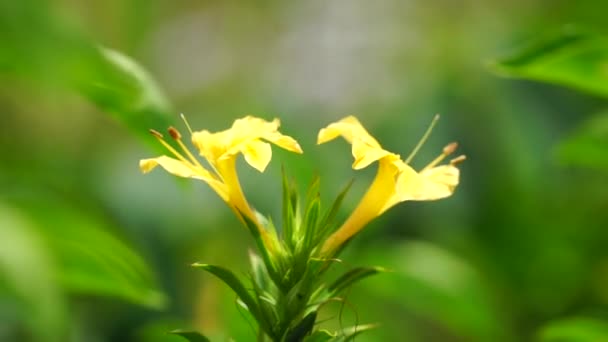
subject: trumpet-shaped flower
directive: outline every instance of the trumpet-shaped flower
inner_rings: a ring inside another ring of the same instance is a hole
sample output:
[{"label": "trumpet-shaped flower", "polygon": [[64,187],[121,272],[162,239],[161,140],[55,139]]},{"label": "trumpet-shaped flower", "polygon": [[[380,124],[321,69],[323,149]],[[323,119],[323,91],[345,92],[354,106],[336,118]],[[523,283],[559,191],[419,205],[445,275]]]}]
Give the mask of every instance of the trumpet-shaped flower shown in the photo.
[{"label": "trumpet-shaped flower", "polygon": [[450,196],[454,191],[459,181],[459,171],[456,164],[464,160],[464,156],[457,157],[448,164],[437,166],[445,157],[454,152],[457,146],[456,142],[447,145],[438,157],[420,171],[416,171],[411,167],[398,155],[383,149],[381,145],[370,135],[355,117],[349,116],[320,130],[318,137],[318,145],[330,141],[340,136],[352,145],[352,153],[354,158],[353,169],[362,169],[374,162],[378,162],[378,171],[372,183],[356,208],[343,225],[326,240],[322,247],[321,253],[325,255],[331,255],[337,252],[343,244],[355,235],[370,221],[398,203],[409,200],[424,201],[441,199]]},{"label": "trumpet-shaped flower", "polygon": [[[299,145],[292,137],[281,134],[278,130],[280,123],[278,119],[269,122],[259,118],[249,116],[236,120],[230,129],[214,133],[205,130],[192,132],[192,143],[199,150],[199,155],[205,158],[211,168],[209,170],[203,166],[184,144],[181,138],[181,134],[173,127],[169,127],[169,133],[179,146],[182,151],[181,153],[165,141],[160,133],[151,130],[152,134],[165,146],[172,155],[140,160],[139,166],[144,173],[149,172],[159,165],[169,173],[181,177],[199,179],[205,182],[230,206],[239,214],[245,215],[251,221],[258,223],[258,219],[248,203],[242,191],[236,170],[236,158],[239,154],[243,154],[246,162],[262,173],[270,161],[272,154],[269,142],[292,152],[303,153]],[[263,236],[265,231],[261,230]]]}]

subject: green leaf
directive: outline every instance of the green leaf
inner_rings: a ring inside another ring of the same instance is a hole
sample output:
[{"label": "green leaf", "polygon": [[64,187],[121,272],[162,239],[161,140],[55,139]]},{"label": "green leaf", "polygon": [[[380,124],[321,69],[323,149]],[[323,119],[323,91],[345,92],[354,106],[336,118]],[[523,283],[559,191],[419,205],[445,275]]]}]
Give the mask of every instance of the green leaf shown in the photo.
[{"label": "green leaf", "polygon": [[198,332],[190,331],[175,330],[168,333],[172,334],[177,335],[182,337],[191,342],[210,342],[210,340]]},{"label": "green leaf", "polygon": [[570,28],[567,28],[558,34],[547,37],[509,57],[498,61],[493,64],[494,69],[502,75],[546,82],[571,87],[608,98],[608,38],[597,34],[587,33]]},{"label": "green leaf", "polygon": [[260,325],[268,332],[270,327],[264,318],[261,314],[258,304],[246,288],[233,272],[223,267],[200,263],[195,263],[191,266],[198,268],[200,268],[216,276],[232,289],[236,293],[238,297],[246,306],[248,310]]},{"label": "green leaf", "polygon": [[424,318],[459,336],[466,340],[490,341],[507,341],[512,340],[500,310],[494,306],[494,299],[490,290],[482,277],[483,273],[479,272],[470,263],[447,250],[431,243],[413,241],[393,247],[382,245],[365,245],[365,253],[361,258],[377,264],[385,265],[392,272],[369,282],[362,283],[357,293],[365,292],[358,299],[363,302],[367,301],[367,305],[377,307],[378,313],[373,316],[375,320],[396,324],[400,324],[398,319],[382,313],[382,302],[401,306],[404,312],[410,312],[421,318]]},{"label": "green leaf", "polygon": [[367,324],[365,325],[359,325],[350,327],[342,330],[340,335],[333,341],[337,342],[345,342],[354,341],[355,337],[364,332],[377,328],[379,324]]},{"label": "green leaf", "polygon": [[4,72],[34,81],[46,86],[59,87],[79,93],[115,118],[133,132],[147,141],[157,146],[156,141],[147,133],[150,128],[167,128],[173,121],[170,105],[154,81],[141,66],[125,55],[107,48],[103,48],[77,32],[74,27],[66,27],[65,20],[52,12],[46,1],[22,0],[17,6],[2,5],[0,12],[0,39],[4,47],[0,50],[0,72]]},{"label": "green leaf", "polygon": [[338,195],[332,204],[330,208],[321,220],[318,226],[318,230],[317,235],[315,238],[315,243],[318,243],[331,233],[330,227],[332,227],[333,221],[337,215],[341,206],[343,200],[346,195],[350,189],[352,185],[354,180],[351,180]]},{"label": "green leaf", "polygon": [[605,169],[608,169],[608,112],[603,112],[594,116],[587,120],[580,126],[567,138],[558,145],[556,151],[556,155],[559,161],[571,165],[575,165]]},{"label": "green leaf", "polygon": [[[31,341],[64,341],[67,336],[67,320],[66,299],[56,281],[57,268],[53,261],[52,252],[46,244],[35,222],[22,211],[0,202],[0,216],[1,220],[0,239],[0,282],[2,291],[8,290],[8,297],[16,302],[16,323],[31,336]],[[3,336],[10,339],[10,321],[3,321]],[[12,308],[3,300],[7,298],[2,294],[2,313],[5,313]]]},{"label": "green leaf", "polygon": [[382,272],[387,272],[387,270],[381,267],[357,267],[346,272],[332,283],[327,289],[330,297],[332,297],[340,293],[344,289],[365,278]]},{"label": "green leaf", "polygon": [[314,311],[305,316],[299,323],[299,324],[292,328],[288,333],[285,342],[299,342],[303,340],[305,336],[306,336],[310,333],[314,326],[315,320],[316,322],[317,313],[318,312]]},{"label": "green leaf", "polygon": [[319,330],[315,331],[310,335],[304,338],[303,342],[324,342],[331,341],[334,337],[335,339],[335,334],[333,334],[326,330]]},{"label": "green leaf", "polygon": [[45,239],[57,262],[59,282],[71,293],[117,297],[141,305],[156,309],[164,307],[166,299],[163,293],[158,290],[153,274],[143,259],[126,244],[110,233],[103,219],[84,210],[77,208],[55,196],[38,193],[35,198],[13,199],[15,203],[28,212],[38,225],[39,232]]},{"label": "green leaf", "polygon": [[538,341],[543,342],[585,342],[608,341],[608,321],[593,318],[579,317],[575,317],[551,322],[540,330]]}]

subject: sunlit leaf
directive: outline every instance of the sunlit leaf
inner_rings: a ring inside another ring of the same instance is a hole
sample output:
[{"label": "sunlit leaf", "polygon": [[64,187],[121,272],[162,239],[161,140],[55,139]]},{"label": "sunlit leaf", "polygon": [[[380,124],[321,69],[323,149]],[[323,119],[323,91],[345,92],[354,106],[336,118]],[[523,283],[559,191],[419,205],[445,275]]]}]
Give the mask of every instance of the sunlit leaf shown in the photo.
[{"label": "sunlit leaf", "polygon": [[[37,229],[36,224],[29,219],[25,213],[0,203],[0,279],[3,283],[2,289],[11,292],[8,296],[14,298],[17,304],[15,315],[17,322],[12,322],[20,325],[31,334],[32,341],[64,341],[67,332],[66,307],[65,299],[56,281],[57,269],[52,256],[52,252],[46,245],[43,237]],[[10,329],[10,321],[4,321],[2,336],[8,337],[6,329]],[[3,301],[4,297],[0,296],[0,306],[3,312],[11,308]]]},{"label": "sunlit leaf", "polygon": [[549,324],[542,328],[539,334],[539,342],[587,342],[608,341],[608,321],[591,318],[579,317],[577,318],[572,318],[550,322]]},{"label": "sunlit leaf", "polygon": [[149,128],[165,129],[173,121],[169,104],[157,85],[144,69],[130,58],[116,51],[100,47],[79,33],[72,27],[67,27],[57,15],[54,16],[46,1],[24,0],[13,6],[4,4],[0,8],[0,39],[4,47],[0,50],[0,72],[7,73],[49,86],[59,86],[79,93],[124,124],[133,132],[152,143],[154,139],[147,134]]},{"label": "sunlit leaf", "polygon": [[544,39],[518,52],[512,56],[498,61],[493,65],[496,71],[507,76],[535,80],[567,86],[598,95],[608,97],[608,38],[597,34],[586,33],[569,28],[558,34]]},{"label": "sunlit leaf", "polygon": [[80,294],[117,297],[141,305],[153,308],[164,307],[166,299],[163,293],[159,291],[151,271],[142,258],[123,242],[108,232],[108,228],[101,218],[77,209],[59,198],[38,194],[36,199],[16,200],[23,210],[28,213],[37,226],[38,231],[44,238],[57,263],[58,280],[65,289],[74,294]]},{"label": "sunlit leaf", "polygon": [[177,335],[182,337],[191,342],[210,342],[210,340],[201,334],[197,332],[191,331],[187,331],[175,330],[168,333],[172,334]]},{"label": "sunlit leaf", "polygon": [[556,150],[558,159],[565,164],[569,164],[608,169],[608,112],[603,112],[588,119],[567,138],[558,145]]},{"label": "sunlit leaf", "polygon": [[484,340],[505,341],[507,332],[502,318],[494,307],[490,291],[486,287],[479,273],[464,260],[446,250],[429,243],[419,242],[411,242],[390,248],[383,246],[366,246],[366,256],[368,260],[385,266],[393,271],[382,276],[361,284],[360,288],[376,299],[370,298],[370,302],[377,306],[380,299],[387,300],[393,305],[400,305],[404,311],[437,323],[458,335],[475,340]]}]

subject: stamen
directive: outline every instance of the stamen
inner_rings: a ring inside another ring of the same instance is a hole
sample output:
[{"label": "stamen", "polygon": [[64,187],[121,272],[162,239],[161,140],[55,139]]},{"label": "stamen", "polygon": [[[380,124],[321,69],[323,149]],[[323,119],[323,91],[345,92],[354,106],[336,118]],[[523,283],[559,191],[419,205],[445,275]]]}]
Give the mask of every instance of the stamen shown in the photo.
[{"label": "stamen", "polygon": [[457,149],[458,145],[458,143],[456,142],[452,142],[444,147],[443,150],[443,154],[446,156],[451,154]]},{"label": "stamen", "polygon": [[168,128],[168,131],[171,136],[174,140],[179,140],[181,139],[181,135],[177,129],[171,126],[171,127]]},{"label": "stamen", "polygon": [[193,165],[195,165],[200,168],[204,168],[202,166],[185,145],[181,139],[182,137],[181,133],[175,128],[171,126],[167,129],[172,138],[177,141],[182,150],[184,151],[190,160]]},{"label": "stamen", "polygon": [[149,132],[154,136],[159,139],[163,139],[163,135],[159,132],[153,129],[149,129]]},{"label": "stamen", "polygon": [[422,137],[413,150],[408,156],[405,160],[405,164],[409,164],[413,158],[426,141],[440,117],[439,114],[436,114],[433,119],[429,126]]},{"label": "stamen", "polygon": [[450,160],[450,165],[455,166],[461,163],[466,160],[466,156],[465,155],[461,155],[457,157]]},{"label": "stamen", "polygon": [[180,116],[181,118],[184,122],[187,128],[191,135],[192,135],[193,132],[184,114],[182,113],[180,113]]},{"label": "stamen", "polygon": [[[163,135],[159,132],[153,129],[148,130],[153,136],[157,138],[160,143],[172,153],[176,157],[180,160],[188,164],[190,164],[186,159],[169,144],[165,141]],[[171,135],[173,138],[173,133],[171,133],[171,129],[168,130]]]},{"label": "stamen", "polygon": [[423,168],[423,170],[425,170],[433,167],[439,163],[447,156],[455,151],[458,146],[457,142],[452,142],[444,147],[441,154],[433,160],[433,161]]}]

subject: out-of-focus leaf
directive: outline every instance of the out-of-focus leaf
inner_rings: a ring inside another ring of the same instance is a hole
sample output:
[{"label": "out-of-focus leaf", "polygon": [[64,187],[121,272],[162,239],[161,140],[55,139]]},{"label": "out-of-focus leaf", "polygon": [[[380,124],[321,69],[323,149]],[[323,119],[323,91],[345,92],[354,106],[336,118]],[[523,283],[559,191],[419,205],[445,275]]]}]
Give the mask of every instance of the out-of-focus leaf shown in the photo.
[{"label": "out-of-focus leaf", "polygon": [[210,340],[198,332],[190,331],[175,330],[170,332],[170,334],[172,334],[180,336],[191,342],[210,342]]},{"label": "out-of-focus leaf", "polygon": [[361,284],[361,290],[365,290],[376,299],[369,299],[373,304],[381,300],[388,300],[393,305],[402,305],[404,312],[412,312],[418,317],[423,317],[440,325],[453,333],[466,339],[501,341],[509,340],[503,319],[495,308],[490,294],[479,274],[470,264],[445,250],[432,244],[423,242],[409,242],[393,248],[366,246],[367,254],[364,258],[377,264],[381,264],[394,271]]},{"label": "out-of-focus leaf", "polygon": [[87,214],[74,208],[67,203],[55,197],[46,197],[40,194],[36,200],[19,201],[20,207],[24,209],[36,223],[38,231],[45,238],[49,248],[57,262],[58,280],[69,293],[117,297],[134,303],[152,308],[160,308],[165,305],[166,297],[156,288],[156,283],[151,271],[142,258],[124,243],[108,232],[103,220],[94,215]]},{"label": "out-of-focus leaf", "polygon": [[0,71],[20,76],[36,82],[41,82],[51,86],[61,86],[78,92],[123,123],[132,131],[151,143],[154,139],[147,134],[149,128],[167,128],[173,120],[168,102],[156,84],[143,68],[128,57],[118,52],[98,46],[75,32],[74,28],[67,28],[61,21],[54,17],[46,1],[36,0],[24,0],[19,2],[4,2],[0,6],[0,40],[4,46],[0,50]]},{"label": "out-of-focus leaf", "polygon": [[570,164],[608,169],[608,112],[604,112],[594,116],[586,121],[579,127],[575,131],[572,135],[558,145],[556,150],[558,160],[567,164]]},{"label": "out-of-focus leaf", "polygon": [[[32,341],[61,341],[65,340],[67,324],[66,319],[66,305],[64,296],[56,281],[56,268],[50,250],[34,224],[23,212],[0,203],[0,279],[4,283],[3,288],[10,290],[10,297],[16,297],[17,305],[17,323],[22,324],[31,335]],[[0,297],[0,308],[4,311],[10,309],[2,303]],[[9,337],[7,331],[3,331],[2,336]]]},{"label": "out-of-focus leaf", "polygon": [[596,94],[608,98],[608,37],[579,31],[569,28],[559,34],[545,39],[520,51],[512,56],[498,61],[493,65],[494,69],[503,75],[540,81],[573,87],[583,91]]},{"label": "out-of-focus leaf", "polygon": [[579,317],[577,318],[572,318],[550,322],[549,324],[542,328],[539,334],[539,342],[587,342],[608,341],[608,321],[591,318]]}]

